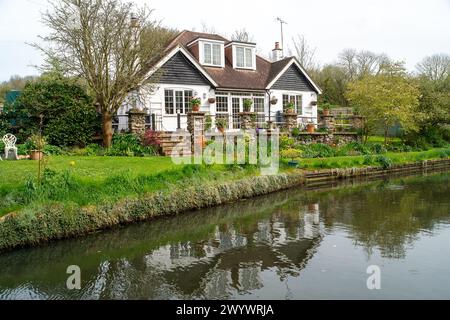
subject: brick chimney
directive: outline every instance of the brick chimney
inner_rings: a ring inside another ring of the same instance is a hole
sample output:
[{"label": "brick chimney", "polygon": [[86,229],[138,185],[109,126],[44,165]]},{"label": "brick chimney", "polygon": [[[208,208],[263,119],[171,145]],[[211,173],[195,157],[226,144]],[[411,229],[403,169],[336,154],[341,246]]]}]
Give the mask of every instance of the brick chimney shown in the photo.
[{"label": "brick chimney", "polygon": [[279,42],[276,42],[275,45],[275,47],[272,52],[272,62],[276,62],[282,59],[282,49]]}]

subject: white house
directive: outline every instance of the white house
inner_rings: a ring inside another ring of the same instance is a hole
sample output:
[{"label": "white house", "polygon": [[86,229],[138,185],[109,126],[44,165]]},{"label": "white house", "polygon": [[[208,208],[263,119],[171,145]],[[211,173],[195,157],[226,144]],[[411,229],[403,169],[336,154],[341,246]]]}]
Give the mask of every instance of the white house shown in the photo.
[{"label": "white house", "polygon": [[[256,54],[256,43],[230,41],[218,35],[187,31],[183,31],[170,43],[165,51],[165,55],[153,68],[148,76],[157,78],[157,84],[153,93],[138,105],[148,113],[147,122],[148,127],[158,131],[175,131],[179,125],[182,130],[187,128],[187,115],[191,110],[190,101],[191,97],[199,97],[202,102],[200,111],[209,113],[213,119],[220,118],[228,119],[229,129],[240,129],[239,113],[243,111],[243,101],[249,98],[254,100],[253,111],[257,113],[258,126],[263,127],[269,121],[276,123],[283,123],[283,108],[289,102],[294,102],[300,126],[309,122],[317,123],[317,100],[321,90],[312,80],[295,57],[282,58],[282,50],[277,42],[271,62]],[[119,131],[128,129],[127,111],[136,105],[127,102],[119,111],[114,126]]]}]

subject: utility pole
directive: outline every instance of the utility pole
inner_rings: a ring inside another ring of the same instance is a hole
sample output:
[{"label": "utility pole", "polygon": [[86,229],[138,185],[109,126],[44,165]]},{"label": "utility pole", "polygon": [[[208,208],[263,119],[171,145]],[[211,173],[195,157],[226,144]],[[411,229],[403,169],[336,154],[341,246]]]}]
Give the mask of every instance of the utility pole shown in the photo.
[{"label": "utility pole", "polygon": [[277,21],[279,21],[281,25],[281,38],[282,52],[282,56],[284,59],[284,34],[283,25],[288,23],[286,22],[279,17],[277,17]]}]

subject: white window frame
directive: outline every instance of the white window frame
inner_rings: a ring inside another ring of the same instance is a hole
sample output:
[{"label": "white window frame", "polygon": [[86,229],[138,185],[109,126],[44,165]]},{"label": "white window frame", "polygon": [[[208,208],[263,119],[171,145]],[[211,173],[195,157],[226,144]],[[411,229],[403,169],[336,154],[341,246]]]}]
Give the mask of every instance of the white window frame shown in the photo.
[{"label": "white window frame", "polygon": [[[233,45],[233,68],[238,69],[256,70],[256,47],[252,46],[244,45]],[[244,51],[244,66],[238,66],[238,62],[237,55],[238,48],[243,49]],[[247,50],[251,50],[251,66],[247,65],[246,51],[249,51]]]},{"label": "white window frame", "polygon": [[[202,65],[207,66],[216,67],[220,67],[224,68],[225,66],[225,56],[224,58],[225,52],[224,43],[220,41],[216,41],[210,40],[212,41],[199,41],[199,59]],[[219,64],[214,64],[214,46],[219,46],[220,48],[220,60]],[[211,62],[206,63],[205,58],[205,45],[210,45],[211,47],[210,51],[211,55]]]},{"label": "white window frame", "polygon": [[[288,96],[288,101],[292,101],[291,100],[293,97],[295,102],[296,107],[295,108],[295,112],[300,116],[304,116],[306,110],[305,109],[305,93],[303,92],[283,92],[281,102],[282,100],[282,109],[284,112],[285,107],[283,99],[284,101],[284,96]],[[301,105],[296,105],[298,104],[297,97],[301,97]]]},{"label": "white window frame", "polygon": [[[192,95],[194,95],[195,90],[188,88],[165,88],[164,91],[164,106],[163,104],[164,115],[169,116],[177,116],[178,112],[177,107],[177,92],[182,92],[182,96],[183,108],[180,113],[183,116],[187,115],[186,109],[187,111],[187,109],[191,110],[190,103],[190,98],[193,98],[192,97],[188,97],[186,96],[186,92],[192,92]],[[174,112],[172,113],[167,113],[166,96],[166,91],[173,91],[172,96],[172,100]],[[188,101],[187,103],[188,99],[189,98],[189,103]]]}]

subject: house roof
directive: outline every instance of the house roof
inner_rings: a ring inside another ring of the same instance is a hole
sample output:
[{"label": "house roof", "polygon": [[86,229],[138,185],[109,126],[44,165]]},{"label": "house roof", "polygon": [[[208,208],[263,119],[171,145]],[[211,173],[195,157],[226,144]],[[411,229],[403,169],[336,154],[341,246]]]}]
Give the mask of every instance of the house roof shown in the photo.
[{"label": "house roof", "polygon": [[[282,73],[286,71],[287,66],[295,62],[299,68],[300,72],[304,73],[307,78],[311,83],[312,87],[319,93],[321,93],[320,89],[312,81],[301,66],[300,66],[295,58],[291,57],[272,63],[257,54],[256,59],[256,70],[251,70],[237,69],[233,68],[233,63],[225,58],[225,67],[223,68],[202,66],[201,72],[206,72],[214,81],[218,88],[227,89],[258,90],[266,90]],[[166,53],[168,55],[178,48],[184,49],[184,54],[188,54],[190,59],[198,60],[188,46],[190,44],[199,39],[206,39],[219,41],[223,41],[226,45],[232,42],[220,35],[188,31],[186,29],[176,36],[167,46]]]}]

